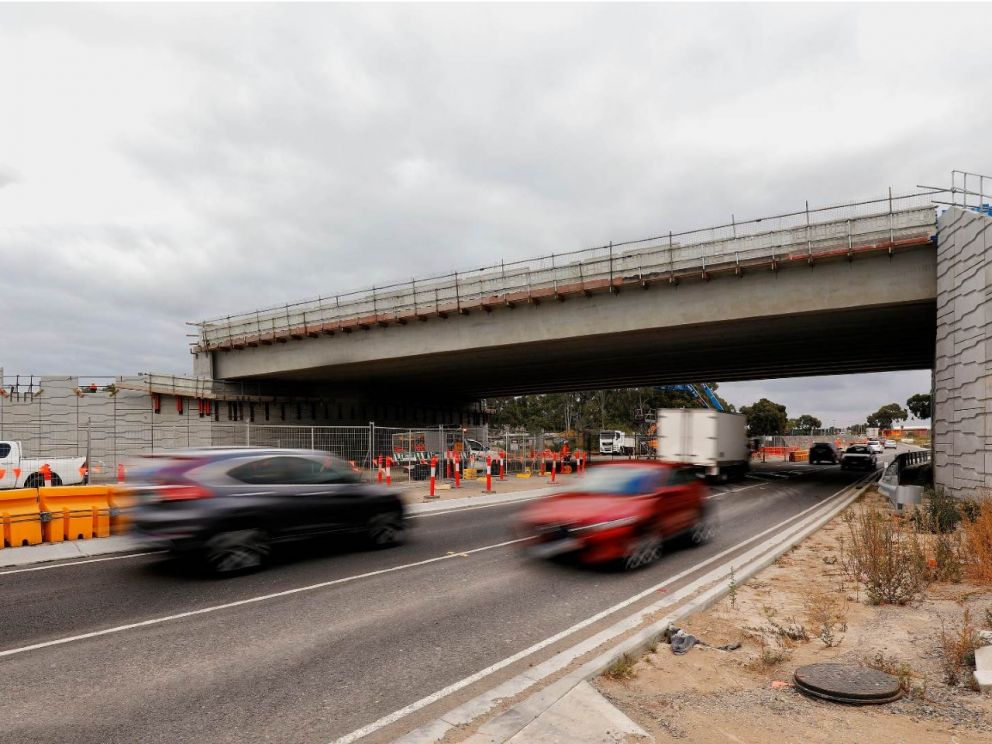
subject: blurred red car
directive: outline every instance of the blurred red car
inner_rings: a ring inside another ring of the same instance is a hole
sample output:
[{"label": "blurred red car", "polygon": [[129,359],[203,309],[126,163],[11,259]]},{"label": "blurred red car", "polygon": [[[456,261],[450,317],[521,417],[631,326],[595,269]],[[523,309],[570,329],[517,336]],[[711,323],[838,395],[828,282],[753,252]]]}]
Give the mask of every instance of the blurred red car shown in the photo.
[{"label": "blurred red car", "polygon": [[630,570],[652,563],[660,557],[664,541],[684,535],[694,544],[701,544],[713,538],[716,530],[715,517],[706,499],[709,490],[692,468],[654,461],[633,461],[600,465],[594,468],[569,491],[549,496],[525,507],[517,517],[516,530],[519,537],[530,537],[525,547],[528,554],[538,557],[548,557],[570,554],[586,563],[615,562]]}]

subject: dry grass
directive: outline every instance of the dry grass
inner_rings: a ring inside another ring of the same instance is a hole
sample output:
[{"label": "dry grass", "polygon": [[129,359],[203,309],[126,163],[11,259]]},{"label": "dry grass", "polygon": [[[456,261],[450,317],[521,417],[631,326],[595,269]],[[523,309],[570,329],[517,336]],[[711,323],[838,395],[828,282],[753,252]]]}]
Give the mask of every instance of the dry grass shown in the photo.
[{"label": "dry grass", "polygon": [[844,597],[832,592],[810,592],[804,599],[807,621],[816,637],[828,648],[839,644],[844,637],[837,635],[847,631],[847,618],[846,603]]},{"label": "dry grass", "polygon": [[980,646],[974,625],[972,624],[969,611],[965,609],[961,622],[953,625],[948,629],[942,618],[938,651],[942,672],[944,677],[943,681],[950,686],[955,686],[961,683],[963,673],[968,672],[974,663],[974,652]]},{"label": "dry grass", "polygon": [[898,679],[903,690],[908,692],[911,688],[911,682],[914,676],[913,670],[909,664],[893,657],[888,657],[881,651],[877,651],[874,656],[864,658],[863,663],[867,666],[881,671],[894,676]]},{"label": "dry grass", "polygon": [[985,498],[980,501],[973,521],[967,519],[963,520],[962,528],[964,532],[968,558],[965,564],[965,571],[968,577],[975,583],[987,585],[992,584],[992,498]]},{"label": "dry grass", "polygon": [[615,681],[628,680],[633,678],[636,661],[631,655],[625,653],[611,664],[603,674],[608,678]]},{"label": "dry grass", "polygon": [[843,547],[843,568],[850,578],[864,585],[867,598],[870,604],[907,604],[920,596],[930,581],[926,558],[917,535],[894,516],[869,507],[857,513],[848,512],[844,517],[849,529],[849,541]]}]

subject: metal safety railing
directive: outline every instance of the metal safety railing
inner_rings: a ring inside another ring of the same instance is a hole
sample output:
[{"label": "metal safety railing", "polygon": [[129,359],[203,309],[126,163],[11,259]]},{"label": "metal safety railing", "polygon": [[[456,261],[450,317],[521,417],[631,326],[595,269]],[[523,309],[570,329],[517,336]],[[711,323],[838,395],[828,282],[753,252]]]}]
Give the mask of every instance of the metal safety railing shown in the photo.
[{"label": "metal safety railing", "polygon": [[574,293],[614,290],[622,285],[677,278],[691,274],[707,276],[718,271],[740,272],[752,265],[796,261],[812,262],[823,256],[927,242],[935,232],[934,194],[947,190],[933,189],[922,192],[821,208],[693,230],[485,267],[471,271],[434,276],[193,323],[200,331],[192,349],[196,351],[270,343],[273,339],[299,338],[411,320],[465,313],[474,308],[531,301]]}]

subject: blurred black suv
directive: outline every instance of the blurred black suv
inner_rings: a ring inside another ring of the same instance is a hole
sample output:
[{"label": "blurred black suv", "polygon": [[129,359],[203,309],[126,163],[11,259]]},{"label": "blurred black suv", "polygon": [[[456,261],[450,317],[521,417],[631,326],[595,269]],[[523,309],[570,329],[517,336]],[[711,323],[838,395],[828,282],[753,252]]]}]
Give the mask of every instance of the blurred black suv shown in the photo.
[{"label": "blurred black suv", "polygon": [[351,535],[362,536],[372,547],[386,547],[402,543],[406,523],[404,504],[395,490],[360,482],[359,474],[343,459],[318,451],[275,449],[217,449],[207,448],[143,457],[132,470],[133,520],[136,535],[148,543],[160,545],[175,553],[197,553],[215,574],[230,574],[256,568],[264,564],[273,543],[314,538],[336,539]]},{"label": "blurred black suv", "polygon": [[839,456],[837,448],[831,443],[822,442],[813,444],[809,450],[808,462],[811,464],[822,462],[828,462],[835,465],[839,460]]}]

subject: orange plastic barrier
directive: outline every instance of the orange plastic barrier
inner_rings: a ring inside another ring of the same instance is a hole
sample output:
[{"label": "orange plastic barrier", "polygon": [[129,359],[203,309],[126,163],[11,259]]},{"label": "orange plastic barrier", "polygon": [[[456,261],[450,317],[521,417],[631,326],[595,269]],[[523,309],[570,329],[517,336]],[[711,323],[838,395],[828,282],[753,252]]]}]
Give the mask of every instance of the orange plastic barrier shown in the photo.
[{"label": "orange plastic barrier", "polygon": [[789,453],[789,462],[799,462],[808,461],[808,450],[794,450]]},{"label": "orange plastic barrier", "polygon": [[110,532],[115,535],[126,533],[129,529],[131,521],[129,512],[135,504],[136,500],[129,489],[118,486],[109,486],[110,522]]},{"label": "orange plastic barrier", "polygon": [[69,486],[65,487],[46,487],[38,489],[39,498],[43,520],[42,524],[44,540],[48,542],[60,542],[65,540],[86,539],[97,537],[106,537],[110,535],[110,489],[105,486]]},{"label": "orange plastic barrier", "polygon": [[2,524],[2,543],[0,547],[18,547],[26,545],[35,545],[42,542],[42,526],[38,498],[38,488],[0,491],[0,524]]}]

